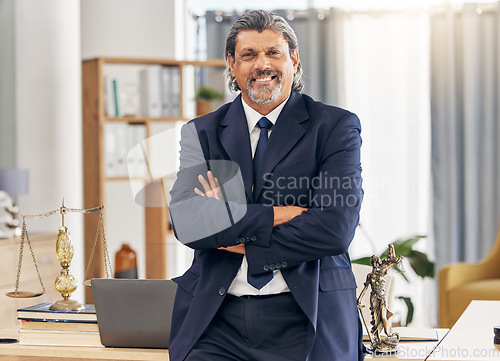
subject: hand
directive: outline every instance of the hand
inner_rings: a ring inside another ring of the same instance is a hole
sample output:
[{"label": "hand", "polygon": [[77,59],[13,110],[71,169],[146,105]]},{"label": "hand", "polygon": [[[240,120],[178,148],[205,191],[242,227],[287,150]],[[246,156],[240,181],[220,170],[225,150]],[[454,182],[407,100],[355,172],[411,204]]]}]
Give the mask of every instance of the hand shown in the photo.
[{"label": "hand", "polygon": [[[195,193],[201,196],[206,196],[210,198],[214,198],[218,200],[223,200],[222,194],[220,186],[218,179],[214,177],[212,172],[208,170],[207,175],[208,182],[201,174],[198,177],[198,179],[203,188],[204,192],[200,191],[198,188],[194,188]],[[218,249],[234,253],[245,254],[245,249],[243,243],[238,245],[218,248]]]},{"label": "hand", "polygon": [[[198,177],[198,179],[203,188],[204,192],[203,192],[197,188],[193,188],[195,193],[201,196],[206,196],[210,198],[214,198],[218,200],[223,200],[222,194],[220,186],[218,179],[214,177],[212,172],[208,170],[207,175],[208,182],[201,174]],[[245,254],[245,249],[243,243],[238,245],[218,248],[218,249],[234,253]]]},{"label": "hand", "polygon": [[303,212],[309,210],[306,208],[295,206],[285,206],[279,207],[275,206],[274,208],[273,206],[274,214],[274,222],[273,226],[275,227],[281,224],[288,222],[297,216],[298,216]]},{"label": "hand", "polygon": [[243,244],[240,244],[238,245],[226,247],[221,247],[217,249],[224,250],[230,252],[242,254],[245,254],[245,249]]},{"label": "hand", "polygon": [[200,174],[198,177],[198,179],[203,188],[204,192],[200,191],[198,188],[194,188],[194,192],[199,195],[204,196],[211,198],[215,198],[219,200],[223,200],[222,194],[218,179],[214,177],[211,171],[207,171],[207,177],[208,181]]}]

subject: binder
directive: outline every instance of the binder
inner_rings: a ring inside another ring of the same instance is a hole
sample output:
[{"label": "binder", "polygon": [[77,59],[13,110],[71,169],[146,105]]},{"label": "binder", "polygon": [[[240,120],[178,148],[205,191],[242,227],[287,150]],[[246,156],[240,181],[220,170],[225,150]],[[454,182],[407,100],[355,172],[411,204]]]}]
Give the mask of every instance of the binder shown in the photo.
[{"label": "binder", "polygon": [[161,87],[162,109],[162,117],[168,117],[172,115],[171,93],[172,85],[172,79],[171,74],[170,67],[164,65],[161,70]]},{"label": "binder", "polygon": [[150,117],[161,117],[162,115],[161,83],[162,75],[161,76],[162,69],[161,65],[153,65],[148,67],[140,72],[141,101],[141,111],[142,115]]}]

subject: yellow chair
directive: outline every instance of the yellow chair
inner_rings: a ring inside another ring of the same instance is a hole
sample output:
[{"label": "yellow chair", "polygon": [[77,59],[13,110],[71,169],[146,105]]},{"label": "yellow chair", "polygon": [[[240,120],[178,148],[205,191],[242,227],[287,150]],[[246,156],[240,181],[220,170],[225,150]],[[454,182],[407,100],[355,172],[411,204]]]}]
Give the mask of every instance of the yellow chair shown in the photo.
[{"label": "yellow chair", "polygon": [[444,328],[451,328],[472,300],[500,300],[500,226],[499,228],[496,240],[490,253],[484,258],[478,262],[473,264],[467,263],[458,263],[445,266],[439,271],[439,327]]}]

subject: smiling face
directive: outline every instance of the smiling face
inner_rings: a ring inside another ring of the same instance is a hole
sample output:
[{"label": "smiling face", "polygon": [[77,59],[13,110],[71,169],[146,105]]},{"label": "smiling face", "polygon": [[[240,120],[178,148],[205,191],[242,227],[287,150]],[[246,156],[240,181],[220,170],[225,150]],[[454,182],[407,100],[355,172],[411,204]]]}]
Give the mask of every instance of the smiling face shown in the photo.
[{"label": "smiling face", "polygon": [[228,62],[232,76],[235,77],[240,88],[244,101],[261,114],[266,115],[284,101],[290,94],[294,77],[299,61],[299,57],[296,49],[290,57],[288,43],[283,34],[267,29],[261,32],[254,30],[248,30],[240,31],[237,36],[234,58],[228,54]]}]

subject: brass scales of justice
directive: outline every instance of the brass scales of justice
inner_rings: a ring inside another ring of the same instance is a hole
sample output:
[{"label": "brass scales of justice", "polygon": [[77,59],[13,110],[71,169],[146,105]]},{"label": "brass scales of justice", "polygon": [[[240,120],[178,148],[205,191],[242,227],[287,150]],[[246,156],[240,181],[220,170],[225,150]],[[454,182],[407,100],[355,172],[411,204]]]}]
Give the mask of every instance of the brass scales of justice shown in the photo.
[{"label": "brass scales of justice", "polygon": [[[60,293],[63,299],[57,301],[50,306],[50,309],[62,311],[74,311],[83,309],[84,305],[75,300],[70,299],[71,294],[77,289],[78,283],[77,279],[70,273],[69,269],[74,253],[74,249],[70,234],[68,229],[65,225],[65,216],[68,212],[72,212],[86,214],[100,211],[98,224],[92,250],[90,256],[85,273],[83,285],[90,286],[90,280],[86,280],[95,251],[96,246],[100,233],[102,233],[104,256],[106,278],[112,278],[112,270],[108,252],[104,228],[103,206],[99,206],[91,209],[75,209],[65,207],[63,198],[62,205],[59,209],[38,215],[22,215],[22,231],[16,280],[15,291],[6,293],[6,296],[14,298],[28,298],[42,296],[46,292],[33,249],[29,239],[26,223],[26,219],[39,219],[48,217],[57,214],[61,214],[62,218],[62,224],[59,230],[56,242],[56,256],[62,268],[60,275],[55,279],[54,284],[56,291]],[[20,291],[19,287],[24,249],[25,240],[27,242],[42,290],[37,292],[35,291]]]}]

